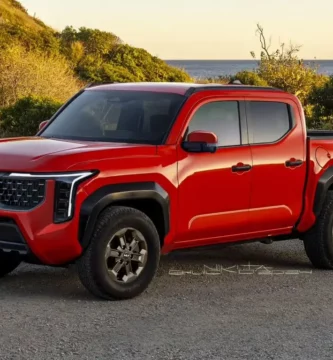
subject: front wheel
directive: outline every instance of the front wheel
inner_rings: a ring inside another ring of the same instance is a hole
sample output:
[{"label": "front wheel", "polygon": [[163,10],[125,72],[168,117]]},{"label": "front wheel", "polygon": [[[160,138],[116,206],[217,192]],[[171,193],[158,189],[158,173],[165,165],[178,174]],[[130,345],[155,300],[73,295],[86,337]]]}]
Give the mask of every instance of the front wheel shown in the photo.
[{"label": "front wheel", "polygon": [[142,212],[132,208],[124,207],[110,207],[102,213],[98,221],[90,243],[85,252],[77,263],[79,277],[83,285],[94,295],[101,298],[109,300],[114,299],[127,299],[135,297],[144,291],[148,286],[152,280],[157,270],[160,256],[160,243],[158,233],[152,221]]},{"label": "front wheel", "polygon": [[20,254],[15,252],[9,252],[11,253],[4,252],[0,249],[0,278],[3,277],[8,274],[15,270],[20,264],[22,260]]},{"label": "front wheel", "polygon": [[304,244],[306,253],[314,266],[321,269],[333,269],[333,192],[329,191],[327,195],[320,214],[313,228],[308,231],[304,236]]}]

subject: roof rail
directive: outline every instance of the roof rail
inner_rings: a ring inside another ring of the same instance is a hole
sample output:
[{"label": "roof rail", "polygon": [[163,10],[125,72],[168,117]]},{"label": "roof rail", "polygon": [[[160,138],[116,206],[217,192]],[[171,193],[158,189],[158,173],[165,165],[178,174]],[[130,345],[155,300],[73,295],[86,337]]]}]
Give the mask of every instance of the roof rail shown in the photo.
[{"label": "roof rail", "polygon": [[93,83],[89,83],[84,87],[87,88],[88,88],[101,85],[105,85],[116,84],[120,82],[91,82]]},{"label": "roof rail", "polygon": [[266,91],[283,92],[283,90],[277,88],[271,87],[264,87],[247,85],[239,84],[216,85],[211,84],[206,86],[204,85],[197,87],[191,87],[186,91],[185,96],[190,96],[195,93],[201,92],[202,91],[223,90],[238,90],[240,91],[243,90],[256,92],[254,91]]}]

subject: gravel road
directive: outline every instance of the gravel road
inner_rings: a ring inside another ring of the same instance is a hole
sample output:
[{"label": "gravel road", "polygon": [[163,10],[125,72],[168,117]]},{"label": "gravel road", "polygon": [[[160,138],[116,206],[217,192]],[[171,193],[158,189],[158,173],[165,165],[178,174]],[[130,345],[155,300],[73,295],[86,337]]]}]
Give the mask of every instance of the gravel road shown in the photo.
[{"label": "gravel road", "polygon": [[271,245],[257,244],[239,245],[223,249],[195,250],[175,253],[163,258],[158,275],[147,292],[132,301],[108,302],[97,300],[88,294],[78,281],[74,267],[69,270],[23,265],[11,275],[0,281],[0,359],[111,359],[299,359],[333,359],[333,272],[314,270],[305,256],[302,243],[298,240],[275,243]]}]

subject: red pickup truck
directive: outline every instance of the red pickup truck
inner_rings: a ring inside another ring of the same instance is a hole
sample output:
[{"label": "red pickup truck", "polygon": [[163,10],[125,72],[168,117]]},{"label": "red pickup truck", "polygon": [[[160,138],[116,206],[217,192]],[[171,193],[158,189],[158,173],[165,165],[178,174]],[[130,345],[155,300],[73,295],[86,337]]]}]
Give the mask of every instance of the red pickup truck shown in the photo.
[{"label": "red pickup truck", "polygon": [[16,269],[21,261],[60,266],[76,262],[79,276],[84,286],[96,296],[107,299],[122,299],[134,297],[145,290],[155,275],[161,255],[179,249],[215,244],[256,240],[266,242],[298,238],[304,241],[306,253],[315,267],[333,270],[333,163],[331,159],[333,148],[333,132],[307,132],[302,106],[296,97],[277,89],[235,85],[218,86],[189,84],[135,83],[92,86],[85,88],[71,99],[43,126],[35,137],[0,139],[0,277]]}]

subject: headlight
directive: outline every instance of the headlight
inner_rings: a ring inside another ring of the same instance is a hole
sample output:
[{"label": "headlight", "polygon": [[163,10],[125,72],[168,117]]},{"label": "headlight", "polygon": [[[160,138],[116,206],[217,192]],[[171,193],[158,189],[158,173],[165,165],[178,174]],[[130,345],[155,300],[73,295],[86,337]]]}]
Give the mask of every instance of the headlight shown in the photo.
[{"label": "headlight", "polygon": [[54,222],[57,223],[65,222],[69,220],[73,217],[76,193],[78,185],[85,180],[95,174],[92,172],[82,172],[80,173],[72,173],[57,175],[54,176],[55,182],[55,197],[54,218]]}]

